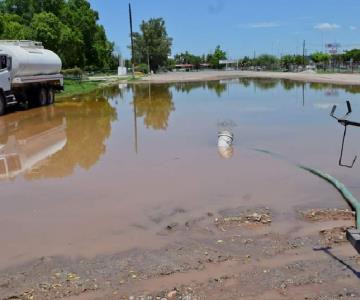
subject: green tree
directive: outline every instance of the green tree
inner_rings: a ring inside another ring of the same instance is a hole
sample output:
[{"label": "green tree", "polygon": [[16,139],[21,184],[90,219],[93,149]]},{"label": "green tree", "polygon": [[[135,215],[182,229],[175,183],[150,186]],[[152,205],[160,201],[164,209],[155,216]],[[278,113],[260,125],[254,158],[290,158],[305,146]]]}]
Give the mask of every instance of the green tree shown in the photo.
[{"label": "green tree", "polygon": [[353,62],[358,63],[360,62],[360,49],[351,49],[353,50],[346,51],[344,54],[344,59],[348,61],[353,60]]},{"label": "green tree", "polygon": [[246,68],[250,67],[252,63],[250,58],[247,56],[246,56],[242,59],[240,59],[239,64],[242,68]]},{"label": "green tree", "polygon": [[304,57],[301,55],[294,55],[294,64],[298,66],[300,66],[307,63],[306,61],[306,57],[304,62]]},{"label": "green tree", "polygon": [[157,71],[161,67],[167,65],[168,56],[171,54],[172,38],[168,37],[166,29],[165,22],[162,18],[153,18],[148,21],[143,21],[140,26],[140,32],[133,33],[134,45],[134,59],[136,63],[143,63],[147,64],[149,59],[151,70]]},{"label": "green tree", "polygon": [[266,67],[264,68],[270,69],[274,68],[278,63],[279,61],[277,57],[273,55],[265,54],[263,54],[256,58],[256,64],[259,66]]},{"label": "green tree", "polygon": [[324,70],[325,70],[331,59],[331,55],[327,53],[320,52],[316,52],[311,55],[312,62],[313,60],[318,66],[322,66]]},{"label": "green tree", "polygon": [[62,23],[60,21],[53,13],[42,12],[38,14],[35,14],[32,20],[31,24],[32,36],[34,40],[42,41],[43,45],[47,48],[56,51],[59,49],[60,39],[62,27]]},{"label": "green tree", "polygon": [[34,13],[34,0],[4,0],[2,4],[2,8],[5,13],[15,14],[15,15],[19,16],[23,19],[26,24],[30,24],[32,17]]},{"label": "green tree", "polygon": [[331,55],[326,53],[320,52],[316,52],[311,55],[311,59],[316,63],[328,63],[330,61],[331,57]]},{"label": "green tree", "polygon": [[97,35],[100,26],[97,23],[99,17],[97,12],[91,9],[90,3],[85,0],[68,0],[67,4],[63,10],[63,17],[66,24],[71,28],[77,28],[81,33],[84,46],[82,50],[84,54],[85,60],[84,62],[85,66],[93,68],[99,67],[103,68],[106,64],[104,59],[96,49],[97,40],[95,39],[100,35]]},{"label": "green tree", "polygon": [[58,53],[62,58],[64,67],[70,68],[75,66],[95,69],[114,68],[117,66],[117,62],[113,54],[114,44],[108,41],[103,27],[97,23],[99,19],[98,13],[92,9],[90,3],[86,0],[0,0],[0,11],[1,15],[0,22],[0,39],[34,39],[43,42],[44,46]]},{"label": "green tree", "polygon": [[29,27],[22,24],[22,20],[19,16],[11,14],[6,13],[2,15],[3,25],[3,29],[0,38],[5,39],[18,39],[23,40],[32,38],[31,37],[31,31]]},{"label": "green tree", "polygon": [[35,13],[46,12],[50,12],[56,15],[61,15],[61,13],[65,5],[65,1],[63,0],[34,0],[33,3],[33,8]]},{"label": "green tree", "polygon": [[85,57],[83,52],[84,44],[81,33],[77,30],[72,29],[66,25],[63,25],[61,29],[60,44],[59,48],[58,53],[62,59],[63,64],[65,67],[84,66],[85,62]]},{"label": "green tree", "polygon": [[227,59],[227,55],[225,51],[221,50],[220,45],[219,45],[215,48],[214,53],[210,54],[208,54],[207,58],[207,62],[214,68],[219,69],[222,67],[219,62],[220,60],[224,60]]},{"label": "green tree", "polygon": [[285,55],[281,57],[280,61],[281,67],[286,68],[284,69],[289,70],[292,64],[293,66],[294,62],[294,56],[290,55]]},{"label": "green tree", "polygon": [[175,55],[174,59],[177,64],[193,64],[196,69],[200,68],[200,64],[203,62],[202,57],[195,55],[191,54],[187,51],[184,53],[182,53]]},{"label": "green tree", "polygon": [[0,37],[2,35],[4,30],[4,26],[5,26],[3,18],[1,18],[0,21]]},{"label": "green tree", "polygon": [[97,64],[98,65],[102,66],[102,68],[107,68],[116,67],[117,65],[117,59],[114,54],[114,43],[107,41],[107,39],[104,27],[100,25],[97,25],[94,37],[94,42],[93,46],[96,52]]}]

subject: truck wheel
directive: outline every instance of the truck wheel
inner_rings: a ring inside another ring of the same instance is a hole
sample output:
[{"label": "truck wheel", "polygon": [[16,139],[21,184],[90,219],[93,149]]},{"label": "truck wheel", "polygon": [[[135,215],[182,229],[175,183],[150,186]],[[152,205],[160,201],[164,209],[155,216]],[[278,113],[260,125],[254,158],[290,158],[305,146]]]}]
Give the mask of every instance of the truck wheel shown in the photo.
[{"label": "truck wheel", "polygon": [[0,116],[4,115],[5,113],[5,100],[4,96],[0,93]]},{"label": "truck wheel", "polygon": [[50,88],[48,91],[47,104],[50,105],[54,104],[55,100],[55,94],[54,90]]},{"label": "truck wheel", "polygon": [[41,88],[38,95],[38,102],[39,106],[45,106],[47,103],[48,94],[46,89],[45,88]]}]

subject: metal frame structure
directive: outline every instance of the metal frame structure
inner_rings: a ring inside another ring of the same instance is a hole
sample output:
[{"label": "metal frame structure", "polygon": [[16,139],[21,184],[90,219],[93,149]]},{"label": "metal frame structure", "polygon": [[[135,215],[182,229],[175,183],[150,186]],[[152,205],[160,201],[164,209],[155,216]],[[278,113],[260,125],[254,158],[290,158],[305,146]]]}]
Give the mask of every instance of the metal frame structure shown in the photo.
[{"label": "metal frame structure", "polygon": [[357,156],[355,156],[351,163],[347,164],[343,163],[343,155],[344,149],[345,139],[347,132],[347,126],[351,126],[360,127],[360,122],[357,122],[348,120],[348,118],[352,112],[351,104],[350,101],[346,101],[347,107],[347,113],[342,117],[337,117],[335,116],[335,112],[337,107],[338,106],[334,105],[330,114],[331,117],[335,118],[338,122],[340,124],[344,126],[344,130],[340,155],[339,161],[339,165],[344,167],[351,168],[353,167],[357,159]]},{"label": "metal frame structure", "polygon": [[[347,107],[347,113],[342,117],[336,117],[335,112],[337,107],[338,106],[334,105],[331,111],[330,116],[336,119],[338,123],[344,126],[344,132],[342,142],[341,152],[339,161],[339,165],[345,167],[352,168],[357,158],[356,155],[351,164],[344,164],[342,161],[343,152],[345,139],[347,131],[347,126],[351,126],[360,127],[360,122],[350,121],[348,118],[352,112],[351,104],[350,101],[346,101]],[[360,217],[359,213],[360,209],[360,203],[354,199],[354,201],[350,203],[352,207],[356,212],[356,228],[347,229],[346,234],[347,239],[357,251],[360,254]]]}]

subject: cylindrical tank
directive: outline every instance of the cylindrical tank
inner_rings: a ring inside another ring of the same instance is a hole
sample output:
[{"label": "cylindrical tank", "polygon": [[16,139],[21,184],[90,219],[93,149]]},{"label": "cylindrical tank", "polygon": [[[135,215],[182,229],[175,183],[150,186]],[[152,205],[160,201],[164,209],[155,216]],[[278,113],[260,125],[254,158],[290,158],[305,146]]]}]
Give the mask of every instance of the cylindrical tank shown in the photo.
[{"label": "cylindrical tank", "polygon": [[47,75],[57,74],[61,72],[62,65],[61,58],[53,52],[49,50],[44,49],[42,45],[38,43],[29,41],[0,41],[0,54],[5,54],[11,57],[12,61],[11,78],[19,77],[24,76]]}]

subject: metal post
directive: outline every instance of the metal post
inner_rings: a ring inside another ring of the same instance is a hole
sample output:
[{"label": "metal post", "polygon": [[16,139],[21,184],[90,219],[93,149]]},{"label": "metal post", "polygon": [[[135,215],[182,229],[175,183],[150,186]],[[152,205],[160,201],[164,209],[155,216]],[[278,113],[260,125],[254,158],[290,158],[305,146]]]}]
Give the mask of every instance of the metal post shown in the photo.
[{"label": "metal post", "polygon": [[131,58],[132,66],[132,74],[133,78],[135,78],[135,74],[134,59],[134,52],[133,35],[133,31],[132,18],[132,14],[131,5],[129,2],[129,15],[130,27],[131,43],[132,59]]}]

